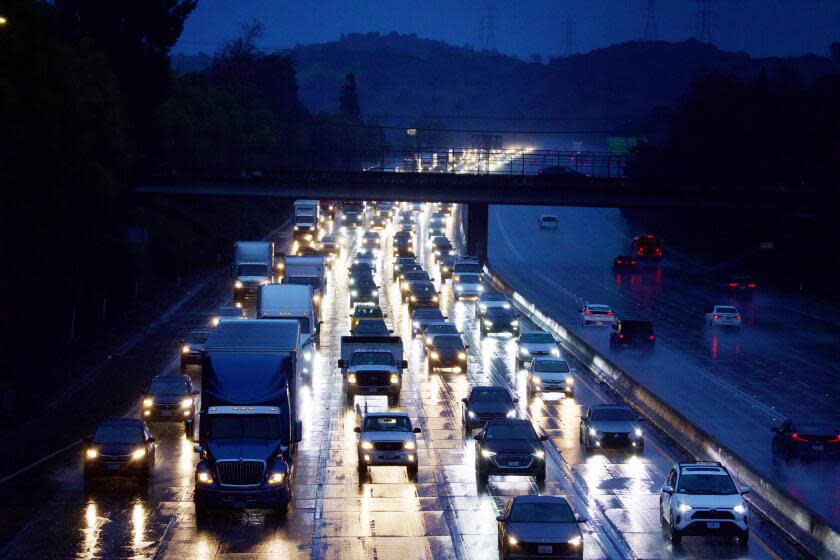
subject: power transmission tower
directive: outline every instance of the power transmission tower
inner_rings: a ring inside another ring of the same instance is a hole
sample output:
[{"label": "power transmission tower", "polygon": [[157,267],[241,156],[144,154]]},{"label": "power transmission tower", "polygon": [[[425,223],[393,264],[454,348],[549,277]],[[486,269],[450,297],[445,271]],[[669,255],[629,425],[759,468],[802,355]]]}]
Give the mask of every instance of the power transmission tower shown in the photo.
[{"label": "power transmission tower", "polygon": [[713,43],[712,30],[712,21],[711,0],[702,0],[701,19],[699,38],[700,42],[712,44]]},{"label": "power transmission tower", "polygon": [[565,21],[565,56],[569,57],[572,53],[572,32],[573,22],[570,16],[566,16]]},{"label": "power transmission tower", "polygon": [[648,0],[647,15],[644,33],[644,39],[647,41],[655,41],[658,37],[656,19],[656,4],[655,0]]}]

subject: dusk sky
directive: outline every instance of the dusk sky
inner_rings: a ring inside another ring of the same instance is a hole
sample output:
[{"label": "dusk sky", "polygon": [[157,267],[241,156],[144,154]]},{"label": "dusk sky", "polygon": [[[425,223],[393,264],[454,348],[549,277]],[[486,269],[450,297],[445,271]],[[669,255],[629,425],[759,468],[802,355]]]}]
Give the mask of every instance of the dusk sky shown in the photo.
[{"label": "dusk sky", "polygon": [[[648,0],[522,0],[515,2],[496,0],[402,0],[352,1],[330,0],[305,1],[259,0],[199,0],[198,6],[186,24],[186,28],[175,50],[182,53],[211,52],[224,42],[237,34],[241,23],[259,20],[267,30],[260,46],[267,50],[282,49],[300,43],[323,42],[338,39],[344,33],[372,31],[410,33],[459,45],[468,44],[480,47],[481,28],[488,12],[493,13],[495,42],[498,51],[521,57],[537,53],[544,56],[561,55],[565,52],[566,31],[565,20],[568,15],[572,20],[572,47],[574,52],[584,52],[619,42],[641,38],[645,27]],[[830,42],[840,40],[840,0],[712,0],[711,32],[716,45],[725,50],[745,51],[755,56],[786,56],[811,52],[824,55]],[[656,4],[658,37],[671,42],[699,35],[702,3],[697,0],[658,0]]]}]

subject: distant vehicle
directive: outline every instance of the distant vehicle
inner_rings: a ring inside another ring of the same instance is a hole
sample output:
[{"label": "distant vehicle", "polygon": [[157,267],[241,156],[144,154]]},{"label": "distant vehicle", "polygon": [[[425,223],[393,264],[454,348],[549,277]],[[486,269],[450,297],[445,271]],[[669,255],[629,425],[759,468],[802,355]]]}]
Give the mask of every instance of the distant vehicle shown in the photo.
[{"label": "distant vehicle", "polygon": [[541,229],[557,229],[559,222],[557,216],[548,214],[542,214],[537,220],[538,224]]},{"label": "distant vehicle", "polygon": [[363,278],[357,278],[354,282],[349,291],[349,301],[351,308],[359,305],[368,304],[377,305],[379,302],[379,288],[375,282],[371,277],[365,277]]},{"label": "distant vehicle", "polygon": [[320,242],[319,248],[321,252],[327,256],[330,262],[334,261],[339,255],[341,248],[340,242],[338,236],[334,235],[325,235]]},{"label": "distant vehicle", "polygon": [[464,404],[463,411],[463,424],[465,432],[469,434],[474,428],[483,427],[487,420],[505,418],[518,418],[516,406],[518,398],[513,397],[508,389],[496,386],[473,386],[468,397],[461,399]]},{"label": "distant vehicle", "polygon": [[347,200],[342,203],[341,229],[345,233],[357,228],[363,224],[364,214],[364,203],[361,201],[353,201]]},{"label": "distant vehicle", "polygon": [[615,323],[616,317],[614,313],[608,305],[586,303],[579,311],[580,324],[583,326],[598,325],[611,325]]},{"label": "distant vehicle", "polygon": [[126,475],[137,478],[142,482],[148,481],[155,461],[155,440],[145,422],[140,419],[121,418],[102,421],[92,436],[86,437],[84,441],[84,480],[88,482],[101,475]]},{"label": "distant vehicle", "polygon": [[435,261],[438,262],[443,255],[454,255],[454,249],[450,240],[443,236],[439,236],[432,239],[430,245],[434,255]]},{"label": "distant vehicle", "polygon": [[480,333],[482,337],[491,334],[508,333],[516,336],[519,332],[519,322],[517,316],[513,310],[497,307],[487,308],[480,322]]},{"label": "distant vehicle", "polygon": [[187,370],[190,365],[200,365],[201,361],[201,352],[208,337],[213,331],[209,329],[198,329],[189,333],[186,338],[181,340],[180,368],[182,372]]},{"label": "distant vehicle", "polygon": [[549,356],[540,356],[534,358],[529,365],[528,374],[528,390],[534,392],[562,392],[568,397],[574,397],[574,378],[567,362],[557,357]]},{"label": "distant vehicle", "polygon": [[336,201],[332,200],[319,200],[321,216],[326,218],[333,219],[335,216]]},{"label": "distant vehicle", "polygon": [[416,255],[413,243],[411,239],[403,239],[397,240],[395,239],[392,250],[394,255],[398,257],[412,257]]},{"label": "distant vehicle", "polygon": [[316,348],[320,343],[320,327],[321,323],[316,312],[314,295],[311,287],[307,285],[285,284],[272,284],[261,287],[258,293],[256,317],[260,319],[294,319],[299,323],[300,349],[302,353],[304,367],[304,372],[308,374],[309,364],[313,358]]},{"label": "distant vehicle", "polygon": [[465,273],[482,274],[482,268],[477,258],[478,257],[470,257],[462,256],[456,258],[453,270],[454,275]]},{"label": "distant vehicle", "polygon": [[751,295],[756,288],[756,283],[752,277],[747,275],[732,275],[726,285],[728,291],[738,293],[742,295]]},{"label": "distant vehicle", "polygon": [[353,429],[360,436],[357,447],[358,455],[358,469],[361,477],[368,472],[368,466],[405,466],[410,480],[416,481],[418,472],[418,460],[416,434],[422,433],[420,428],[413,428],[407,414],[402,412],[380,412],[366,414],[360,426]]},{"label": "distant vehicle", "polygon": [[351,321],[351,331],[356,329],[360,322],[369,321],[379,321],[384,320],[385,316],[382,310],[378,305],[372,304],[360,304],[355,307],[354,312],[350,315]]},{"label": "distant vehicle", "polygon": [[403,371],[409,366],[404,359],[402,338],[393,336],[341,336],[340,360],[337,365],[341,370],[343,376],[348,404],[352,404],[356,395],[386,395],[390,405],[399,401]]},{"label": "distant vehicle", "polygon": [[380,215],[375,215],[371,217],[368,226],[371,231],[381,231],[385,229],[387,225],[387,222],[386,218]]},{"label": "distant vehicle", "polygon": [[610,335],[610,350],[617,351],[630,348],[652,349],[655,342],[655,336],[653,332],[653,325],[650,321],[630,320],[620,320],[613,323],[614,332]]},{"label": "distant vehicle", "polygon": [[710,327],[740,327],[742,320],[741,315],[737,308],[733,306],[721,305],[715,305],[710,313],[705,314],[706,323]]},{"label": "distant vehicle", "polygon": [[633,238],[632,246],[634,255],[637,257],[648,258],[661,258],[663,255],[663,241],[661,237],[654,235],[646,235],[642,236],[637,236]]},{"label": "distant vehicle", "polygon": [[574,515],[566,499],[562,497],[535,495],[520,495],[512,498],[496,519],[497,523],[500,558],[505,560],[527,556],[533,556],[556,559],[556,558],[583,559],[583,536],[578,525],[587,522],[587,518]]},{"label": "distant vehicle", "polygon": [[429,226],[445,226],[447,222],[448,217],[444,214],[439,212],[435,212],[430,216],[429,221]]},{"label": "distant vehicle", "polygon": [[580,441],[587,450],[594,448],[628,448],[638,450],[643,450],[645,442],[642,430],[640,426],[641,419],[626,405],[603,404],[591,405],[585,415],[581,416],[580,427]]},{"label": "distant vehicle", "polygon": [[[291,256],[284,259],[283,284],[309,286],[312,291],[312,300],[316,311],[320,317],[321,302],[326,292],[327,282],[326,261],[324,257],[320,256]],[[261,291],[265,288],[261,287]]]},{"label": "distant vehicle", "polygon": [[296,200],[294,203],[294,213],[293,238],[302,244],[310,244],[317,239],[321,221],[320,206],[319,201],[315,200]]},{"label": "distant vehicle", "polygon": [[274,244],[270,242],[247,242],[237,241],[235,245],[235,255],[233,268],[234,284],[234,301],[241,304],[247,299],[254,298],[260,285],[272,282],[274,278],[275,268],[274,259],[275,255]]},{"label": "distant vehicle", "polygon": [[485,289],[482,284],[480,274],[474,273],[456,273],[453,277],[453,282],[455,289],[455,300],[471,299],[475,300],[479,298],[481,294]]},{"label": "distant vehicle", "polygon": [[442,314],[439,308],[422,308],[414,310],[411,317],[412,327],[412,336],[415,337],[424,333],[426,328],[431,324],[445,321],[447,319]]},{"label": "distant vehicle", "polygon": [[827,457],[840,457],[840,421],[831,422],[800,420],[795,421],[789,419],[771,430],[775,433],[772,445],[774,456],[789,459],[796,457],[812,458]]},{"label": "distant vehicle", "polygon": [[445,236],[446,232],[445,225],[441,224],[429,224],[427,227],[427,235],[429,239],[440,236]]},{"label": "distant vehicle", "polygon": [[537,435],[529,420],[504,418],[488,420],[482,431],[475,435],[476,477],[480,484],[486,484],[490,475],[506,475],[533,476],[538,483],[544,482],[546,477],[546,462],[543,442],[547,440],[547,435]]},{"label": "distant vehicle", "polygon": [[548,177],[565,177],[582,179],[586,177],[585,175],[567,166],[549,166],[538,170],[538,175]]},{"label": "distant vehicle", "polygon": [[522,331],[517,340],[518,351],[517,349],[516,366],[518,370],[525,364],[531,362],[534,358],[546,356],[560,357],[560,351],[557,342],[551,333],[542,330]]},{"label": "distant vehicle", "polygon": [[624,255],[616,256],[613,262],[613,268],[616,270],[632,270],[636,268],[637,262],[636,258],[631,256]]},{"label": "distant vehicle", "polygon": [[490,308],[499,307],[507,309],[511,309],[511,306],[506,295],[496,290],[487,290],[482,292],[479,298],[478,310],[478,316],[481,317]]},{"label": "distant vehicle", "polygon": [[467,367],[467,355],[466,350],[470,347],[464,344],[459,334],[438,334],[433,337],[428,345],[427,352],[427,368],[429,372],[439,369],[447,369],[452,370],[457,373],[465,372]]},{"label": "distant vehicle", "polygon": [[427,326],[423,334],[424,342],[428,348],[434,341],[434,338],[439,335],[456,335],[460,336],[461,333],[458,330],[456,325],[450,322],[442,321],[437,323],[433,323]]},{"label": "distant vehicle", "polygon": [[393,332],[387,328],[387,326],[383,320],[362,320],[357,323],[355,329],[351,330],[351,334],[354,336],[387,336]]},{"label": "distant vehicle", "polygon": [[354,259],[353,264],[362,264],[366,265],[375,273],[377,269],[377,257],[373,254],[358,252]]},{"label": "distant vehicle", "polygon": [[245,310],[241,307],[237,306],[224,306],[219,308],[218,308],[210,320],[210,326],[214,328],[219,326],[220,323],[230,320],[238,320],[246,318]]},{"label": "distant vehicle", "polygon": [[160,375],[152,378],[151,382],[141,396],[141,407],[143,419],[149,421],[176,421],[181,422],[193,418],[197,409],[197,393],[193,388],[192,382],[188,376],[182,375]]},{"label": "distant vehicle", "polygon": [[437,290],[431,282],[414,282],[409,285],[408,298],[409,313],[420,307],[432,307],[437,308],[439,305],[439,296]]},{"label": "distant vehicle", "polygon": [[448,216],[452,215],[453,209],[453,203],[449,202],[442,202],[438,204],[438,208],[437,212],[444,215]]},{"label": "distant vehicle", "polygon": [[415,270],[422,270],[422,268],[417,262],[415,256],[408,256],[406,257],[400,257],[394,260],[393,267],[393,279],[394,281],[398,280],[400,273],[405,266],[416,266]]},{"label": "distant vehicle", "polygon": [[428,273],[423,270],[414,270],[405,272],[400,275],[400,286],[401,298],[403,302],[407,301],[410,297],[411,293],[411,286],[416,283],[420,282],[425,283],[430,283],[431,279]]},{"label": "distant vehicle", "polygon": [[456,256],[452,254],[443,255],[438,259],[440,270],[440,274],[442,281],[452,278],[454,265],[456,258]]},{"label": "distant vehicle", "polygon": [[727,469],[717,462],[679,462],[672,467],[660,492],[660,518],[671,542],[675,544],[680,543],[683,536],[701,536],[718,535],[735,536],[742,546],[747,546],[749,539],[749,508],[742,496],[751,490],[745,486],[738,487]]}]

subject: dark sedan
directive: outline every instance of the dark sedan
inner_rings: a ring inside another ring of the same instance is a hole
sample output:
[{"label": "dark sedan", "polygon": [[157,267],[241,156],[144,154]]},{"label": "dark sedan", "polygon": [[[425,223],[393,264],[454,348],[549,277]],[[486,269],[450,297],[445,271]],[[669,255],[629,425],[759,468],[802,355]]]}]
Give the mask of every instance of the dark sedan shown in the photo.
[{"label": "dark sedan", "polygon": [[840,456],[840,422],[828,422],[797,420],[786,420],[779,426],[771,429],[775,433],[772,445],[774,457],[780,457],[787,459],[798,457],[806,458],[835,457]]},{"label": "dark sedan", "polygon": [[543,442],[547,440],[547,435],[537,435],[529,420],[505,418],[489,420],[482,431],[475,435],[476,459],[476,476],[479,483],[486,483],[491,475],[507,475],[534,476],[538,483],[546,480],[546,463]]},{"label": "dark sedan", "polygon": [[652,350],[655,342],[655,337],[652,323],[648,321],[632,320],[621,320],[613,323],[614,332],[610,335],[610,349],[614,351],[620,351],[626,349],[631,349]]},{"label": "dark sedan", "polygon": [[519,321],[513,309],[501,307],[488,307],[484,313],[480,321],[480,332],[482,336],[489,334],[508,333],[514,335],[519,334]]},{"label": "dark sedan", "polygon": [[454,264],[456,257],[453,253],[448,255],[444,255],[439,259],[441,279],[445,281],[446,280],[452,278],[454,266]]},{"label": "dark sedan", "polygon": [[431,282],[431,278],[427,272],[422,270],[413,270],[404,273],[401,275],[400,284],[401,298],[403,302],[407,301],[411,294],[411,284],[419,282],[423,282],[427,283]]},{"label": "dark sedan", "polygon": [[587,522],[586,518],[575,516],[565,498],[552,496],[523,495],[512,498],[496,519],[498,528],[498,544],[500,556],[505,560],[520,558],[583,559],[583,537],[579,524]]},{"label": "dark sedan", "polygon": [[214,331],[207,329],[200,329],[190,332],[186,338],[181,340],[181,346],[180,367],[183,372],[191,365],[201,365],[201,352],[207,339]]},{"label": "dark sedan", "polygon": [[413,243],[410,239],[408,240],[403,240],[395,241],[393,245],[393,254],[398,257],[415,257],[415,252]]},{"label": "dark sedan", "polygon": [[387,326],[383,320],[362,320],[357,323],[355,327],[350,333],[354,336],[388,336],[393,332],[387,328]]},{"label": "dark sedan", "polygon": [[421,282],[410,283],[408,302],[409,310],[412,311],[417,308],[426,307],[438,307],[439,303],[439,297],[437,291],[431,282]]},{"label": "dark sedan", "polygon": [[436,369],[449,369],[459,373],[466,370],[467,360],[467,355],[466,350],[470,347],[465,345],[459,335],[438,335],[433,338],[431,343],[428,348],[427,357],[428,370],[432,371]]},{"label": "dark sedan", "polygon": [[183,421],[193,418],[196,410],[196,402],[197,392],[193,391],[193,386],[189,377],[185,375],[161,375],[153,378],[150,384],[142,394],[141,403],[142,416],[144,420],[153,421]]},{"label": "dark sedan", "polygon": [[422,265],[415,262],[404,264],[399,266],[394,272],[394,279],[395,281],[404,279],[405,274],[410,272],[414,272],[423,271]]},{"label": "dark sedan", "polygon": [[147,482],[154,464],[155,452],[154,438],[144,420],[123,418],[107,420],[101,423],[94,434],[85,438],[84,453],[84,481],[92,481],[96,475],[125,475],[134,477]]},{"label": "dark sedan", "polygon": [[366,279],[362,280],[356,280],[350,290],[350,306],[352,307],[359,303],[368,303],[377,304],[379,301],[379,291],[378,287],[372,279]]},{"label": "dark sedan", "polygon": [[451,242],[447,237],[439,236],[432,239],[432,250],[436,261],[440,260],[442,256],[449,255],[454,255],[454,249]]},{"label": "dark sedan", "polygon": [[412,337],[415,337],[423,333],[429,324],[441,322],[445,321],[446,319],[438,308],[421,308],[414,311],[411,318],[412,324]]},{"label": "dark sedan", "polygon": [[463,424],[466,432],[470,432],[473,428],[482,427],[489,419],[506,418],[517,418],[517,412],[515,404],[518,400],[505,388],[496,386],[477,386],[472,388],[468,397],[461,399],[464,404],[463,417]]}]

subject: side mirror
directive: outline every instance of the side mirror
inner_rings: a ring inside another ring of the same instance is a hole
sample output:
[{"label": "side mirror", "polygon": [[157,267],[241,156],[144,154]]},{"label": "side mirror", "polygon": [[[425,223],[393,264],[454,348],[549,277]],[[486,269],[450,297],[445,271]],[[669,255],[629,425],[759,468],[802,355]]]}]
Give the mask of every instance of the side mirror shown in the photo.
[{"label": "side mirror", "polygon": [[504,522],[506,521],[506,517],[504,515],[500,515],[496,517],[496,521],[500,522]]},{"label": "side mirror", "polygon": [[203,449],[202,445],[198,444],[195,444],[193,447],[193,451],[196,453],[200,454],[203,453]]},{"label": "side mirror", "polygon": [[548,436],[544,434],[538,436],[539,441],[543,442],[548,440]]},{"label": "side mirror", "polygon": [[470,345],[465,345],[464,348],[466,350],[468,350],[470,347]]},{"label": "side mirror", "polygon": [[400,363],[400,368],[403,369],[407,369],[408,367],[408,363],[406,360],[402,360]]},{"label": "side mirror", "polygon": [[297,443],[302,441],[303,431],[303,425],[301,420],[297,420],[294,425],[294,432],[293,443]]},{"label": "side mirror", "polygon": [[341,359],[337,361],[337,367],[343,369],[344,369],[347,367],[347,363],[345,360]]},{"label": "side mirror", "polygon": [[355,426],[353,431],[356,433],[361,433],[361,428],[359,426]]},{"label": "side mirror", "polygon": [[421,429],[419,427],[415,427],[413,430],[413,433],[418,434],[422,433],[421,432]]},{"label": "side mirror", "polygon": [[742,495],[747,494],[751,492],[751,490],[749,486],[741,486],[739,490]]},{"label": "side mirror", "polygon": [[481,433],[474,435],[474,440],[478,442],[482,441],[483,437]]},{"label": "side mirror", "polygon": [[576,519],[576,523],[580,524],[588,522],[588,518],[587,518],[583,516],[577,515],[575,519]]},{"label": "side mirror", "polygon": [[468,398],[462,398],[461,401],[462,402],[465,404],[468,404],[469,402]]},{"label": "side mirror", "polygon": [[667,494],[672,494],[674,493],[674,489],[672,486],[668,485],[664,485],[662,488],[662,492],[666,493]]},{"label": "side mirror", "polygon": [[513,398],[513,402],[516,403],[520,402],[518,397],[514,397],[516,398]]}]

